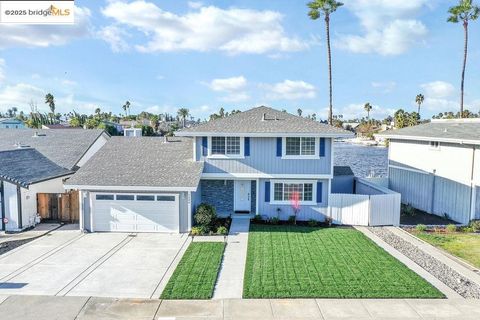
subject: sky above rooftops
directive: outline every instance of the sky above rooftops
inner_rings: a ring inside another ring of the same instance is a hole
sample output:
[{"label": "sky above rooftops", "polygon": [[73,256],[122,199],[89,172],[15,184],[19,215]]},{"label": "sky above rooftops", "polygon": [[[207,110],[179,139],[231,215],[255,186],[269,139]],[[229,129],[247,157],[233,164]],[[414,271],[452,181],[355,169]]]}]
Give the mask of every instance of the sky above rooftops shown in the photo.
[{"label": "sky above rooftops", "polygon": [[[126,99],[132,102],[131,112],[175,113],[179,107],[188,107],[195,118],[205,118],[220,108],[245,110],[254,106],[265,105],[295,113],[297,108],[302,108],[305,114],[315,113],[321,118],[326,119],[328,100],[328,83],[323,21],[308,20],[305,1],[277,0],[195,1],[98,1],[76,0],[76,26],[0,26],[0,112],[15,106],[21,110],[30,112],[30,101],[36,103],[40,111],[49,111],[44,102],[45,93],[51,92],[57,99],[57,111],[64,113],[74,110],[90,114],[96,107],[119,114]],[[372,117],[383,118],[400,107],[410,111],[416,110],[415,95],[422,92],[426,98],[421,115],[428,117],[443,111],[457,111],[458,107],[463,38],[462,26],[446,23],[448,7],[457,1],[397,0],[346,0],[344,6],[332,16],[332,41],[334,76],[334,113],[349,118],[365,116],[362,105],[369,101],[373,106]],[[466,108],[478,113],[480,108],[480,21],[471,24],[470,51],[466,80]]]}]

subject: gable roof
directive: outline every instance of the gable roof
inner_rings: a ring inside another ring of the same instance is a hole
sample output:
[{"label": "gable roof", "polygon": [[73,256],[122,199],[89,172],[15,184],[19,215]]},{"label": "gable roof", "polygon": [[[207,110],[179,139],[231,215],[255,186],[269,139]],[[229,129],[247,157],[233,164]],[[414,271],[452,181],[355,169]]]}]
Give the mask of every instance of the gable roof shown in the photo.
[{"label": "gable roof", "polygon": [[294,115],[267,107],[261,106],[223,118],[210,121],[190,128],[186,128],[176,132],[176,136],[191,136],[218,135],[273,136],[286,135],[284,134],[301,136],[308,135],[335,137],[348,137],[353,136],[351,132],[312,120]]},{"label": "gable roof", "polygon": [[472,144],[480,144],[480,121],[477,119],[458,119],[454,120],[442,120],[438,121],[432,120],[432,122],[395,130],[389,130],[375,136],[390,139],[407,140],[433,141]]},{"label": "gable roof", "polygon": [[203,170],[203,162],[194,162],[192,155],[193,143],[191,138],[170,138],[166,144],[164,138],[156,137],[113,137],[98,152],[65,183],[66,187],[71,189],[134,190],[144,191],[166,189],[173,191],[189,189],[196,190]]},{"label": "gable roof", "polygon": [[0,178],[19,185],[26,188],[31,184],[47,180],[72,174],[73,172],[57,165],[36,150],[31,148],[24,149],[19,149],[4,151],[0,151]]},{"label": "gable roof", "polygon": [[29,147],[33,148],[58,165],[70,170],[74,169],[78,162],[93,144],[104,132],[103,130],[86,130],[80,129],[60,130],[24,129],[20,130],[0,129],[0,151],[16,149],[19,145],[25,147]]}]

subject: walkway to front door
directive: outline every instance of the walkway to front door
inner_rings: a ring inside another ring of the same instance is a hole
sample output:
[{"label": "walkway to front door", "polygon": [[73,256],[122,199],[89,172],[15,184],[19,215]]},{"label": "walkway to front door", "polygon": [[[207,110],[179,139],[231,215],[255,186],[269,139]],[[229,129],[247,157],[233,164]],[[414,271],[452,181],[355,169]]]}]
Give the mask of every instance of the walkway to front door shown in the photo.
[{"label": "walkway to front door", "polygon": [[227,245],[225,250],[222,264],[215,289],[213,299],[242,298],[243,290],[243,284],[247,252],[248,242],[248,233],[249,231],[250,219],[246,217],[233,217],[227,241]]}]

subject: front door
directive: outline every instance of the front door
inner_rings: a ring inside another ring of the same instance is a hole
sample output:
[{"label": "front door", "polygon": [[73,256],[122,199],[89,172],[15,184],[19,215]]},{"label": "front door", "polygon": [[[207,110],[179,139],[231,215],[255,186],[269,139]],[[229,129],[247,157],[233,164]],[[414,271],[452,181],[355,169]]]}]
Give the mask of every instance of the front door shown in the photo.
[{"label": "front door", "polygon": [[251,180],[234,180],[234,190],[235,194],[234,199],[234,212],[251,212]]}]

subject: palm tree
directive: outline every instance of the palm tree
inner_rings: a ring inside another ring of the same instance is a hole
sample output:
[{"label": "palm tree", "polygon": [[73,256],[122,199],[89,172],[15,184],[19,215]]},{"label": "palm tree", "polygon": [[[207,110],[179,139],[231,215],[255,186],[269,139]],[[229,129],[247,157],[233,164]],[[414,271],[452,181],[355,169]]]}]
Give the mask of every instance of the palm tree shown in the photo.
[{"label": "palm tree", "polygon": [[466,66],[468,49],[468,27],[469,21],[473,21],[479,18],[480,14],[480,6],[474,5],[472,0],[460,0],[458,5],[452,7],[447,11],[450,15],[447,22],[457,23],[461,21],[463,22],[464,32],[464,52],[463,65],[461,79],[461,87],[460,110],[460,117],[464,116],[463,115],[464,101],[464,83]]},{"label": "palm tree", "polygon": [[417,95],[415,100],[418,106],[418,110],[417,112],[420,117],[420,111],[421,105],[422,105],[424,101],[424,97],[423,94],[419,94]]},{"label": "palm tree", "polygon": [[[127,116],[129,112],[130,106],[130,101],[129,103],[128,99],[122,107],[125,112],[125,116]],[[128,113],[127,111],[128,109]]]},{"label": "palm tree", "polygon": [[301,117],[303,112],[302,109],[298,108],[297,111],[298,116],[300,116]]},{"label": "palm tree", "polygon": [[185,123],[186,119],[190,114],[189,109],[185,108],[180,108],[177,113],[180,119],[181,117],[182,121],[182,125],[184,129],[185,127]]},{"label": "palm tree", "polygon": [[367,111],[367,119],[369,119],[369,114],[372,109],[372,105],[371,104],[367,102],[364,106],[364,110]]},{"label": "palm tree", "polygon": [[331,125],[333,121],[333,107],[332,70],[331,56],[330,35],[330,15],[343,5],[343,3],[332,0],[315,0],[308,3],[308,7],[310,8],[309,15],[312,20],[318,20],[323,13],[326,26],[326,37],[327,45],[328,61],[329,83],[329,115],[328,113],[329,124]]},{"label": "palm tree", "polygon": [[55,103],[54,96],[50,93],[48,93],[45,97],[45,103],[48,104],[52,114],[55,114]]}]

